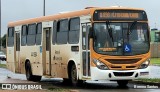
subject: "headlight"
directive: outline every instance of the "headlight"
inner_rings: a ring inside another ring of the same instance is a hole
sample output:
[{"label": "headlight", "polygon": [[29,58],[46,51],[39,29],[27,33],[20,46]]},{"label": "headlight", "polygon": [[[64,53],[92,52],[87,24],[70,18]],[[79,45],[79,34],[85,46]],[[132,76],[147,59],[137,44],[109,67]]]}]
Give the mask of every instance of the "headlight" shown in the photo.
[{"label": "headlight", "polygon": [[147,60],[140,65],[139,69],[143,69],[148,67],[150,63],[150,59]]},{"label": "headlight", "polygon": [[108,68],[105,64],[100,61],[96,59],[93,59],[94,64],[100,69],[104,70],[108,70]]}]

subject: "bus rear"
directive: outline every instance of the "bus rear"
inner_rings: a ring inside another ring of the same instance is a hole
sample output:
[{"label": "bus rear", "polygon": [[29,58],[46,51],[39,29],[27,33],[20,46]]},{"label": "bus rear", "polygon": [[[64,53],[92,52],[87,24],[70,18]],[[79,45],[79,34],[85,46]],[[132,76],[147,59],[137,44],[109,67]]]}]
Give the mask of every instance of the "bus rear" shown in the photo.
[{"label": "bus rear", "polygon": [[136,9],[119,8],[121,9],[116,8],[118,9],[98,9],[94,10],[92,22],[93,26],[92,30],[90,30],[91,35],[90,38],[90,49],[91,57],[91,79],[94,80],[110,80],[117,81],[117,82],[120,86],[125,85],[127,85],[128,81],[131,80],[138,78],[146,77],[150,74],[149,73],[150,55],[150,44],[149,29],[147,16],[145,11],[144,10]]}]

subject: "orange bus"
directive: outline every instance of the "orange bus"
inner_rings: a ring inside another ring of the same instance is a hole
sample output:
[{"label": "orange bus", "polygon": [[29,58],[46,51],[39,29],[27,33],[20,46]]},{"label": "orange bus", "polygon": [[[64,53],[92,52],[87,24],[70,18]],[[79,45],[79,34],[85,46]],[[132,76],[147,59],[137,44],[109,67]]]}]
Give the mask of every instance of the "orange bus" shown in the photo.
[{"label": "orange bus", "polygon": [[7,65],[8,69],[16,73],[26,74],[27,80],[32,81],[40,81],[42,76],[53,78],[62,78],[66,81],[70,81],[72,84],[76,85],[84,81],[89,80],[106,80],[117,81],[119,86],[123,86],[127,85],[128,81],[133,80],[137,78],[147,77],[149,75],[150,53],[150,36],[147,16],[146,12],[142,9],[123,7],[89,7],[82,10],[70,12],[61,13],[54,15],[40,17],[12,22],[8,23],[7,46]]}]

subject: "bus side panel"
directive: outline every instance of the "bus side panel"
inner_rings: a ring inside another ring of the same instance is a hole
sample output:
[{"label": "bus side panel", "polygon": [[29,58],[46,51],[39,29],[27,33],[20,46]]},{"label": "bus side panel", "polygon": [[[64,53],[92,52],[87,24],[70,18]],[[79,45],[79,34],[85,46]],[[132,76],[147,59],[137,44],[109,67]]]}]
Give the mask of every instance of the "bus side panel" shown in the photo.
[{"label": "bus side panel", "polygon": [[14,47],[7,47],[7,67],[10,71],[15,72],[15,68],[14,57]]},{"label": "bus side panel", "polygon": [[26,57],[26,53],[24,52],[26,48],[27,47],[21,46],[20,49],[20,56],[21,68],[21,73],[24,74],[25,74],[25,65]]},{"label": "bus side panel", "polygon": [[41,52],[42,48],[41,47],[43,46],[35,46],[31,48],[35,48],[34,49],[33,51],[32,49],[32,54],[34,50],[34,63],[33,61],[32,63],[32,71],[33,75],[41,75],[42,76],[43,75],[43,71],[42,58],[42,50]]},{"label": "bus side panel", "polygon": [[[76,52],[72,51],[71,52],[71,47],[72,45],[70,44],[66,44],[64,45],[55,45],[57,46],[53,45],[55,46],[52,45],[51,50],[52,52],[51,57],[52,71],[51,69],[52,73],[51,71],[52,74],[50,74],[54,77],[67,78],[68,78],[68,63],[69,61],[73,61],[76,65],[76,67],[79,63],[80,65],[80,56],[79,52],[75,51]],[[74,44],[74,45],[79,46],[79,44]],[[77,69],[80,69],[80,67],[77,67]]]},{"label": "bus side panel", "polygon": [[41,59],[42,54],[40,52],[40,47],[42,46],[37,46],[33,45],[35,46],[21,46],[21,51],[20,52],[21,56],[20,59],[22,63],[21,73],[25,73],[25,61],[28,59],[30,62],[32,70],[32,74],[35,75],[42,75],[42,59],[41,61],[42,57]]},{"label": "bus side panel", "polygon": [[[65,55],[66,54],[62,54],[65,53],[68,47],[69,46],[65,46],[65,48],[60,45],[54,46],[56,45],[53,46],[52,44],[51,49],[51,74],[53,77],[66,78],[68,77],[67,72],[67,62],[66,58],[68,58],[68,55],[69,53]],[[64,49],[66,50],[61,50]],[[63,69],[62,67],[63,65]]]}]

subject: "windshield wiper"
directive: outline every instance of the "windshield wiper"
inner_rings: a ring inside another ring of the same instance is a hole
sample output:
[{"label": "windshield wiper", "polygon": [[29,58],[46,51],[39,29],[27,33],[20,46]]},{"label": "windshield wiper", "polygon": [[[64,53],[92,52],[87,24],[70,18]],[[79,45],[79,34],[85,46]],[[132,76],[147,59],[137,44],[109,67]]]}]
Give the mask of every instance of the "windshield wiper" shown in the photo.
[{"label": "windshield wiper", "polygon": [[137,23],[137,21],[134,21],[131,25],[129,29],[128,30],[127,36],[128,35],[130,35],[132,33],[133,29]]},{"label": "windshield wiper", "polygon": [[106,23],[109,35],[112,40],[113,45],[114,47],[113,37],[112,32],[113,30],[112,29],[109,21],[106,21]]}]

